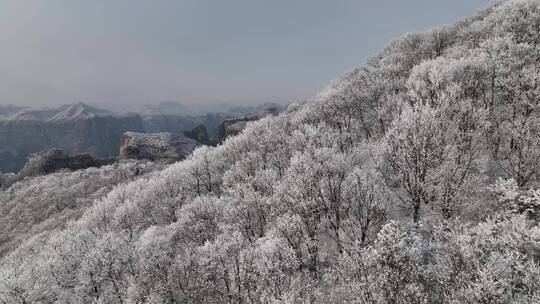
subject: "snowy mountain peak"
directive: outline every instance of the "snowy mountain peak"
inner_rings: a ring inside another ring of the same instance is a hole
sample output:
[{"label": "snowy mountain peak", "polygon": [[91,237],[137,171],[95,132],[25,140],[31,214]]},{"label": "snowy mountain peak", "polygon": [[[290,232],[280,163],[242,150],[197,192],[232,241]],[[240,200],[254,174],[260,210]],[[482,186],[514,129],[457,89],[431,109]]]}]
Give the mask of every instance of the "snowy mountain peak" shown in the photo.
[{"label": "snowy mountain peak", "polygon": [[63,121],[67,121],[97,117],[109,116],[113,116],[115,114],[109,111],[92,107],[84,103],[80,102],[75,104],[67,105],[60,107],[58,113],[49,119],[49,121],[55,121],[53,122]]}]

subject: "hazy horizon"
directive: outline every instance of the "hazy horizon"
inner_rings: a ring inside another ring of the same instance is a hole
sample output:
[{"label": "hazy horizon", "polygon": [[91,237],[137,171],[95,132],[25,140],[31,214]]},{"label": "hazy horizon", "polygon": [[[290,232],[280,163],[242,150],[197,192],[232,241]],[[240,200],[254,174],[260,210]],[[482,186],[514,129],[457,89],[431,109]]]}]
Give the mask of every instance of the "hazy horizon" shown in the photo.
[{"label": "hazy horizon", "polygon": [[0,104],[43,107],[82,102],[93,106],[111,109],[139,107],[144,104],[172,101],[188,104],[220,104],[249,105],[267,102],[288,103],[310,98],[337,76],[374,54],[390,40],[407,32],[422,31],[443,23],[450,23],[487,5],[488,0],[430,1],[307,1],[274,1],[270,2],[241,0],[221,2],[195,0],[177,1],[68,1],[28,1],[6,0],[0,2],[0,37],[3,46],[0,58]]},{"label": "hazy horizon", "polygon": [[9,108],[13,106],[16,107],[27,108],[31,110],[56,110],[63,107],[76,105],[77,104],[84,104],[88,106],[103,110],[113,111],[119,114],[132,112],[137,113],[141,113],[141,111],[150,110],[148,107],[156,107],[155,109],[157,112],[159,107],[180,107],[185,110],[185,114],[190,115],[197,115],[201,114],[225,112],[243,107],[250,108],[254,108],[271,104],[278,104],[284,106],[288,105],[292,102],[266,102],[242,104],[227,102],[190,103],[188,103],[177,101],[158,101],[151,103],[134,104],[110,103],[98,103],[100,102],[91,103],[79,101],[75,101],[61,104],[45,104],[29,105],[9,103],[0,103],[0,107],[5,107]]}]

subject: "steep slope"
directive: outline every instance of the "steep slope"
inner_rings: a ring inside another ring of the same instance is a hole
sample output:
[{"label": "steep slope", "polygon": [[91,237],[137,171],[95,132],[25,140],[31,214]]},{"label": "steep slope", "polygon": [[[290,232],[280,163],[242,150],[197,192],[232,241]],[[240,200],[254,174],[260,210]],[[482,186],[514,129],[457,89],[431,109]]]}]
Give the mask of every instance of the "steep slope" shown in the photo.
[{"label": "steep slope", "polygon": [[538,163],[540,155],[539,59],[540,3],[535,0],[515,0],[498,3],[454,25],[418,34],[409,34],[390,43],[381,53],[334,82],[310,103],[290,105],[285,113],[248,124],[241,134],[228,138],[221,146],[197,148],[191,156],[146,179],[141,179],[119,186],[88,208],[82,217],[61,230],[38,234],[8,253],[0,262],[0,300],[9,303],[39,302],[82,303],[94,302],[123,303],[536,303],[540,301],[540,249]]},{"label": "steep slope", "polygon": [[[38,176],[29,176],[24,180],[12,185],[8,191],[0,191],[0,250],[0,257],[12,250],[23,241],[36,235],[64,227],[72,220],[79,218],[85,210],[92,206],[93,202],[102,198],[117,185],[145,177],[152,172],[161,170],[164,166],[147,162],[131,161],[113,165],[107,165],[100,168],[92,168],[70,172],[61,172]],[[0,264],[3,268],[6,264]]]}]

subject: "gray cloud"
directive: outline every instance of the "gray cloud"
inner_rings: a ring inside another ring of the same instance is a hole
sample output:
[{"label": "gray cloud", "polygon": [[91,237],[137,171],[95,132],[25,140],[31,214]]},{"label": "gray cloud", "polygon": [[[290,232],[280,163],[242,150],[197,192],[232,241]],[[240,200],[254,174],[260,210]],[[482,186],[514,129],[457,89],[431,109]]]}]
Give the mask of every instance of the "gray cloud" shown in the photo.
[{"label": "gray cloud", "polygon": [[0,7],[0,104],[39,105],[55,105],[81,101],[96,104],[116,103],[128,105],[174,100],[189,103],[221,102],[258,103],[269,101],[286,102],[309,98],[330,80],[377,51],[389,40],[405,32],[421,30],[443,23],[449,23],[487,4],[488,0],[419,0],[339,1],[317,0],[232,0],[228,1],[192,0],[157,0],[153,1],[135,0],[27,0],[2,0]]}]

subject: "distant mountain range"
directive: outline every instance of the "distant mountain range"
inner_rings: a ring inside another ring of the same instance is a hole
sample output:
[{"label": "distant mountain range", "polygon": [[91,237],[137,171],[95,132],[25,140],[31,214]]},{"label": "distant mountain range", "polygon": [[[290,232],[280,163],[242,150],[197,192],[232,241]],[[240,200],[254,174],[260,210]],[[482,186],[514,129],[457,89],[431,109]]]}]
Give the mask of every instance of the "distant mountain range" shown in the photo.
[{"label": "distant mountain range", "polygon": [[222,113],[235,116],[242,116],[250,114],[255,110],[256,106],[237,106],[226,103],[195,105],[171,101],[154,104],[147,104],[135,110],[134,112],[143,115],[153,115],[168,114],[173,115],[196,116],[200,116],[209,113]]},{"label": "distant mountain range", "polygon": [[78,103],[74,104],[70,104],[55,108],[36,109],[28,107],[22,107],[13,105],[1,106],[0,104],[0,121],[18,121],[27,120],[57,122],[82,119],[86,119],[98,117],[114,116],[118,115],[113,112],[101,109],[95,108],[83,103]]},{"label": "distant mountain range", "polygon": [[0,105],[0,120],[4,120],[8,119],[12,117],[18,113],[27,109],[29,109],[30,108],[11,105]]},{"label": "distant mountain range", "polygon": [[270,109],[283,109],[285,106],[275,103],[266,103],[256,106],[233,106],[226,104],[219,104],[213,111],[210,106],[198,106],[194,110],[191,105],[187,105],[177,102],[163,102],[156,104],[147,104],[132,111],[122,112],[117,112],[94,107],[84,103],[81,102],[73,104],[69,104],[58,107],[48,108],[36,108],[13,105],[0,105],[0,121],[26,120],[47,121],[61,121],[92,118],[96,117],[119,116],[123,116],[137,114],[144,117],[149,116],[173,116],[194,117],[207,116],[208,114],[225,116],[235,118],[243,117],[266,112]]},{"label": "distant mountain range", "polygon": [[0,106],[0,172],[15,172],[21,169],[27,157],[33,153],[56,148],[61,149],[69,153],[88,153],[97,157],[117,157],[121,136],[128,131],[144,133],[165,132],[185,134],[197,140],[204,138],[208,140],[202,144],[219,143],[229,134],[226,129],[226,121],[235,120],[250,120],[267,114],[280,112],[284,107],[277,104],[266,104],[256,107],[231,107],[227,112],[209,113],[201,115],[184,115],[188,111],[185,105],[172,102],[166,102],[155,105],[147,105],[136,111],[128,113],[118,113],[90,106],[83,103],[64,105],[57,108],[48,108],[40,109],[10,105]]}]

